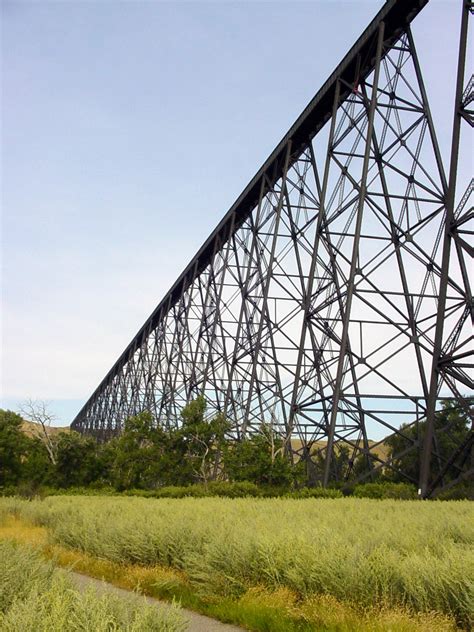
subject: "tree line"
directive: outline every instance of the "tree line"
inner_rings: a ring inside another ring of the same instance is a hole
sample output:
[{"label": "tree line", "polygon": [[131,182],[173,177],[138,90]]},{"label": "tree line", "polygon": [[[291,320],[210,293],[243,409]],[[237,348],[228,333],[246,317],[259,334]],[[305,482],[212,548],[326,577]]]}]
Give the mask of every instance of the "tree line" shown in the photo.
[{"label": "tree line", "polygon": [[[23,418],[15,412],[0,409],[0,488],[7,489],[26,482],[30,485],[62,488],[95,486],[110,487],[120,491],[134,489],[151,490],[169,486],[184,486],[200,483],[205,485],[215,481],[244,482],[287,489],[319,484],[324,466],[324,453],[293,462],[285,449],[284,443],[271,424],[262,424],[259,431],[239,441],[229,438],[230,423],[221,413],[206,419],[206,404],[203,397],[198,397],[182,409],[180,426],[170,429],[157,426],[150,412],[143,412],[126,420],[121,434],[106,442],[98,442],[92,437],[69,431],[30,437],[22,430]],[[467,437],[470,431],[468,415],[450,402],[446,402],[436,418],[437,436],[437,457],[433,462],[433,478],[443,473],[444,484],[459,475],[456,460],[445,472],[441,472],[444,462]],[[388,436],[384,443],[390,457],[400,454],[394,461],[395,469],[386,468],[377,470],[368,480],[373,482],[388,481],[395,483],[418,479],[418,456],[416,450],[405,451],[424,429],[422,422],[417,426],[402,426],[401,433]],[[367,468],[366,456],[359,456],[353,461],[347,447],[341,447],[334,454],[333,473],[340,486],[347,485]],[[400,474],[402,470],[409,478]]]}]

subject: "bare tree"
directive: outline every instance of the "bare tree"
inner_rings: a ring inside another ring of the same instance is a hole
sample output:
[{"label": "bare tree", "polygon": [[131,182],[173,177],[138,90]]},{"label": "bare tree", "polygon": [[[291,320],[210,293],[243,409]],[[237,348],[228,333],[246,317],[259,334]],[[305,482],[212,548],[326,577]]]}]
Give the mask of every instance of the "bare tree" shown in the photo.
[{"label": "bare tree", "polygon": [[[270,423],[263,423],[260,429],[263,435],[266,439],[271,449],[271,462],[273,464],[278,456],[284,453],[285,449],[285,444],[289,439],[291,442],[291,435],[288,435],[283,441],[284,432],[279,423],[275,415],[274,410],[271,413],[271,419]],[[276,447],[278,443],[280,447]]]},{"label": "bare tree", "polygon": [[51,439],[51,435],[48,430],[51,426],[52,422],[56,420],[56,416],[48,409],[48,403],[44,401],[28,399],[20,406],[20,413],[24,419],[34,424],[37,430],[37,436],[43,439],[50,459],[54,466],[56,463],[56,452],[55,447]]}]

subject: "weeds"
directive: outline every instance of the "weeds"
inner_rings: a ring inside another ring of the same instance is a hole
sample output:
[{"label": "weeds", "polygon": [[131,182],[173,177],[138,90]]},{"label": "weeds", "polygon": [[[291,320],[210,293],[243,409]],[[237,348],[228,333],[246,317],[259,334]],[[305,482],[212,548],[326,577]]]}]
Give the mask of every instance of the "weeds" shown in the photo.
[{"label": "weeds", "polygon": [[149,606],[145,603],[133,602],[105,594],[98,596],[92,588],[82,593],[73,589],[67,578],[54,569],[52,564],[41,559],[38,554],[30,548],[20,547],[6,541],[0,543],[0,629],[5,632],[50,632],[56,630],[66,630],[70,632],[113,632],[117,631],[138,632],[145,630],[152,632],[183,632],[186,627],[183,619],[175,607],[165,611]]},{"label": "weeds", "polygon": [[[359,621],[365,621],[361,613],[377,609],[400,623],[377,627],[357,627],[339,625],[322,629],[408,630],[405,624],[408,612],[430,621],[426,628],[412,625],[412,629],[447,630],[447,617],[468,629],[472,621],[474,574],[474,525],[472,504],[461,501],[455,503],[357,499],[235,499],[199,498],[169,499],[56,497],[30,502],[8,499],[0,501],[0,516],[3,502],[9,503],[8,510],[35,524],[46,524],[52,542],[116,564],[136,565],[144,568],[165,567],[177,570],[203,603],[226,604],[228,611],[260,611],[271,606],[250,605],[249,597],[257,587],[267,596],[289,591],[296,603],[306,605],[301,611],[314,620],[317,611],[307,604],[326,604],[334,600],[346,614],[353,608],[359,613]],[[161,589],[172,596],[173,590],[163,578]],[[237,612],[232,620],[241,621]]]}]

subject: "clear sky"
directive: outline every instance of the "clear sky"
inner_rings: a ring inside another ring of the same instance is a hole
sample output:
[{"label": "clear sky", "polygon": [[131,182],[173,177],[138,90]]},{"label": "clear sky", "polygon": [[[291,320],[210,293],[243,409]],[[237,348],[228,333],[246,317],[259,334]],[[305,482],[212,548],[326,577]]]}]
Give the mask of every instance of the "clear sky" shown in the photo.
[{"label": "clear sky", "polygon": [[[62,425],[68,424],[144,321],[264,160],[384,2],[321,0],[302,2],[162,2],[120,1],[3,2],[2,10],[2,308],[2,405],[14,408],[27,397],[49,400]],[[422,62],[434,87],[427,86],[431,97],[449,110],[433,108],[438,120],[448,114],[447,129],[451,124],[454,48],[448,33],[458,33],[460,1],[433,0],[414,27]]]}]

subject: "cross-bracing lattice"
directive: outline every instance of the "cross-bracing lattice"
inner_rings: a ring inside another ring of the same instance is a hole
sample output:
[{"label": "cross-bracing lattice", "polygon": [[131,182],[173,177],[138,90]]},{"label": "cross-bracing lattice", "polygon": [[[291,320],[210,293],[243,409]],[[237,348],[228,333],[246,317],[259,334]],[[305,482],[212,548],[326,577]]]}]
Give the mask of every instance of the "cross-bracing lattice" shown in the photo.
[{"label": "cross-bracing lattice", "polygon": [[[106,437],[120,430],[126,417],[148,409],[163,426],[176,425],[183,405],[204,393],[210,415],[222,410],[232,422],[235,439],[256,431],[266,421],[282,436],[293,459],[324,460],[321,482],[326,485],[337,475],[333,459],[341,444],[349,448],[351,456],[341,476],[350,477],[352,467],[358,462],[358,480],[370,480],[379,469],[398,468],[399,455],[388,458],[382,448],[386,435],[406,435],[404,450],[419,455],[421,492],[424,497],[443,484],[443,475],[455,469],[454,483],[472,475],[472,433],[447,457],[437,451],[437,432],[449,433],[451,427],[435,428],[434,416],[444,398],[451,399],[472,418],[472,295],[470,287],[473,181],[465,191],[456,191],[459,139],[472,125],[473,78],[464,82],[468,19],[473,5],[464,1],[460,47],[451,162],[441,153],[410,25],[416,3],[390,0],[312,103],[326,103],[326,115],[315,116],[312,129],[303,115],[250,184],[254,197],[234,206],[92,396],[72,425],[77,429]],[[430,476],[430,465],[437,458],[437,477]],[[421,428],[414,436],[401,422]],[[404,3],[407,19],[396,22]]]}]

